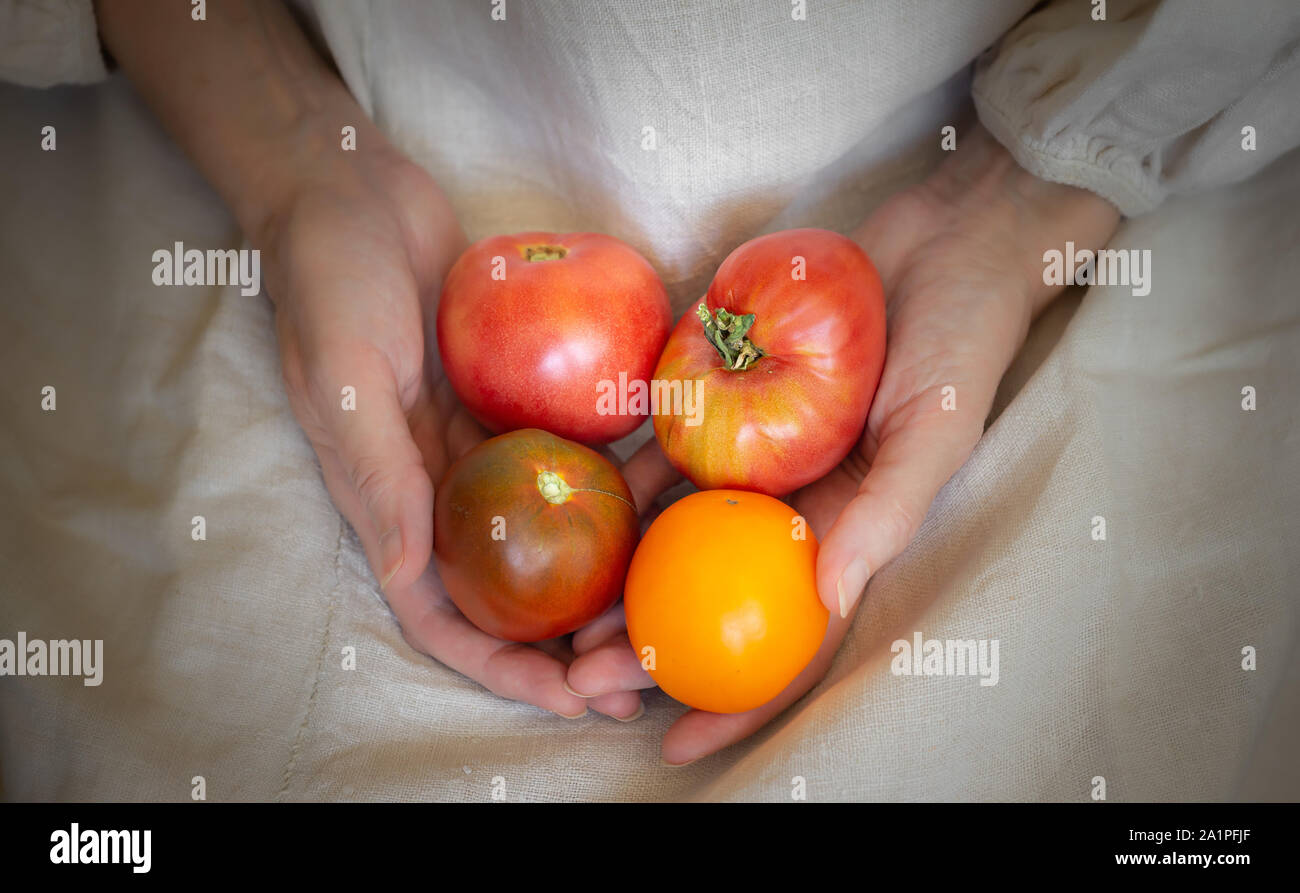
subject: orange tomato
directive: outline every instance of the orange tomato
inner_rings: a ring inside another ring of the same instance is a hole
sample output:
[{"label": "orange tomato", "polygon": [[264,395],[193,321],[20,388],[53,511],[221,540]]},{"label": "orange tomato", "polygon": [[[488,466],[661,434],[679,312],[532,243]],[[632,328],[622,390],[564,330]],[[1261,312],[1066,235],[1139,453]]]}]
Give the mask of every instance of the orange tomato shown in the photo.
[{"label": "orange tomato", "polygon": [[754,492],[720,489],[694,493],[673,504],[653,522],[636,550],[626,579],[624,600],[629,638],[643,664],[665,693],[690,706],[717,713],[739,713],[761,706],[784,690],[815,656],[825,635],[829,614],[817,596],[815,570],[818,542],[795,511],[777,499]]}]

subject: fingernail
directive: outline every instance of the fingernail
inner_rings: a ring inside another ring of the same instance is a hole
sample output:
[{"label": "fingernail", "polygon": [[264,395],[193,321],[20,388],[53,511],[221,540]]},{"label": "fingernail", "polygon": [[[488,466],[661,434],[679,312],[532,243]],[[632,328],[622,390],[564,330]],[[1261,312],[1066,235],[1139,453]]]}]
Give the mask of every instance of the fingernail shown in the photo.
[{"label": "fingernail", "polygon": [[384,570],[381,580],[381,588],[385,588],[404,563],[404,553],[401,532],[399,526],[393,526],[382,535],[379,544],[381,566]]},{"label": "fingernail", "polygon": [[696,762],[699,758],[694,759],[681,763],[672,763],[665,760],[661,756],[661,762],[665,767],[674,768],[682,768]]},{"label": "fingernail", "polygon": [[620,722],[629,723],[635,721],[645,714],[645,710],[644,703],[641,703],[633,714],[626,717],[612,717]]},{"label": "fingernail", "polygon": [[847,618],[850,609],[860,597],[870,575],[869,567],[862,558],[857,557],[850,562],[842,572],[837,584],[841,618]]},{"label": "fingernail", "polygon": [[562,686],[566,692],[576,697],[586,699],[595,697],[598,695],[590,695],[579,692],[574,689],[565,681]]},{"label": "fingernail", "polygon": [[570,720],[575,720],[581,718],[587,714],[588,709],[585,705],[583,709],[580,713],[572,715],[565,714],[555,711],[557,715]]}]

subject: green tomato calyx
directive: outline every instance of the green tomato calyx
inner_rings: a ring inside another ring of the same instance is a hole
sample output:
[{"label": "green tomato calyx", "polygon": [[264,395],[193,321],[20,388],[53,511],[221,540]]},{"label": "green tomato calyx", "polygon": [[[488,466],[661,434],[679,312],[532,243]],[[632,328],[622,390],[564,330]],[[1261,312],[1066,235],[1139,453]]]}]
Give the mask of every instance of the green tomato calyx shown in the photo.
[{"label": "green tomato calyx", "polygon": [[747,336],[756,319],[755,314],[735,315],[722,307],[714,313],[710,312],[705,302],[700,302],[696,312],[703,325],[706,336],[724,362],[727,369],[733,371],[745,371],[766,354],[751,342]]}]

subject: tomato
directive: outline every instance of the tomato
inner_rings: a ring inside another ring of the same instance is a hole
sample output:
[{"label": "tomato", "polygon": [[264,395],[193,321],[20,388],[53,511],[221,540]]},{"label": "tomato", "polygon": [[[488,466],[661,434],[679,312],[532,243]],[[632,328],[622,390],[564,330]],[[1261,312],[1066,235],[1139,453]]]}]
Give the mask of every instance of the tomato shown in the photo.
[{"label": "tomato", "polygon": [[656,681],[667,694],[692,707],[718,713],[739,713],[761,706],[784,690],[818,653],[830,615],[817,596],[815,570],[818,542],[795,511],[773,497],[735,489],[694,492],[671,505],[652,523],[635,552],[626,580],[624,602],[629,638],[638,656]]},{"label": "tomato", "polygon": [[661,412],[653,417],[655,434],[666,455],[700,489],[731,487],[781,496],[822,477],[843,459],[859,439],[883,368],[885,353],[885,308],[881,282],[873,264],[858,245],[846,237],[825,230],[801,229],[773,233],[742,244],[723,261],[696,313],[687,313],[673,330],[654,374],[657,380],[698,382],[698,417]]},{"label": "tomato", "polygon": [[569,633],[601,615],[618,599],[640,528],[632,495],[617,469],[606,458],[583,446],[537,429],[523,429],[484,441],[452,464],[436,492],[434,513],[435,565],[451,600],[472,623],[493,636],[520,642],[538,641]]},{"label": "tomato", "polygon": [[488,238],[471,246],[454,264],[444,283],[437,315],[437,339],[447,377],[468,411],[493,432],[536,426],[584,443],[607,443],[625,436],[639,425],[645,412],[621,414],[597,403],[603,388],[615,386],[623,372],[628,381],[648,381],[671,326],[671,312],[663,285],[649,263],[631,247],[608,235],[533,232]]}]

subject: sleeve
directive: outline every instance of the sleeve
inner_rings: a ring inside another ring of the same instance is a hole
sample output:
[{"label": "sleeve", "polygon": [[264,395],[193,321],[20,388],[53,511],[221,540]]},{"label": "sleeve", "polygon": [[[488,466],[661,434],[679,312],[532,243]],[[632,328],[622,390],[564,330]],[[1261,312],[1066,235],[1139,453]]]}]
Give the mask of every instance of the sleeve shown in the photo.
[{"label": "sleeve", "polygon": [[33,87],[48,87],[60,84],[85,84],[105,79],[108,74],[98,37],[97,25],[91,0],[0,0],[0,80]]},{"label": "sleeve", "polygon": [[1101,4],[1107,18],[1094,21],[1097,0],[1065,0],[1044,5],[1024,19],[978,60],[971,90],[980,120],[1025,169],[1044,179],[1088,189],[1111,201],[1127,217],[1153,210],[1170,194],[1193,192],[1245,179],[1300,143],[1300,4],[1292,0],[1253,0],[1249,4],[1196,0],[1113,0]]}]

